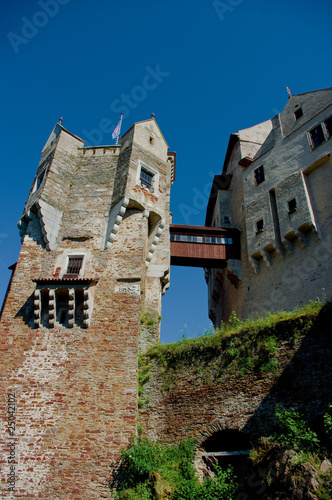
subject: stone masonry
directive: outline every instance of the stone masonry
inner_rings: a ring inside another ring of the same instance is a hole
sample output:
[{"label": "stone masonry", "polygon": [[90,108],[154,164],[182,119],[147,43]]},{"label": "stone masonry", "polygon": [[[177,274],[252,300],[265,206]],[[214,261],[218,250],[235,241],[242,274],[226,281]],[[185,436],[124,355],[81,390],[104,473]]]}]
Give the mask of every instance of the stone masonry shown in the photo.
[{"label": "stone masonry", "polygon": [[241,318],[263,315],[268,311],[287,310],[324,296],[332,297],[332,197],[331,193],[332,173],[331,149],[332,139],[332,88],[291,96],[282,112],[272,119],[231,135],[222,174],[231,180],[216,193],[211,193],[205,225],[226,228],[235,227],[241,230],[241,260],[228,263],[226,269],[208,269],[206,274],[209,290],[209,316],[216,326],[226,320],[233,310]]},{"label": "stone masonry", "polygon": [[[137,362],[139,350],[140,318],[144,314],[157,319],[161,311],[161,296],[168,287],[170,258],[169,235],[169,215],[170,187],[174,170],[174,153],[168,156],[168,146],[153,118],[136,124],[122,137],[120,146],[84,147],[83,141],[57,124],[43,150],[41,160],[19,226],[22,239],[22,247],[5,302],[1,324],[0,414],[1,418],[1,498],[88,500],[112,497],[108,485],[111,463],[118,458],[120,449],[128,445],[131,435],[136,434],[137,408]],[[145,349],[147,342],[143,335],[141,350]],[[158,325],[152,340],[158,341]]]}]

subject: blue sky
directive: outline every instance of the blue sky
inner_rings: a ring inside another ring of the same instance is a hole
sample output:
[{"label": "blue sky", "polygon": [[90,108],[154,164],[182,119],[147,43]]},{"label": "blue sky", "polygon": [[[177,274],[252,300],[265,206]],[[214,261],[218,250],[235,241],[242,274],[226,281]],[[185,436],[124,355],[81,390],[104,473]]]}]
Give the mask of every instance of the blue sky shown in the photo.
[{"label": "blue sky", "polygon": [[[16,225],[21,214],[40,159],[40,152],[56,122],[63,115],[63,126],[86,141],[86,145],[113,143],[110,132],[118,123],[120,106],[127,106],[122,132],[126,131],[134,122],[150,118],[152,111],[171,149],[177,151],[177,175],[172,190],[171,208],[174,223],[204,225],[206,205],[213,175],[220,173],[230,133],[271,118],[287,104],[286,85],[295,94],[332,86],[332,72],[329,52],[332,11],[331,0],[306,1],[267,0],[169,0],[162,2],[155,0],[125,0],[118,2],[111,0],[2,0],[1,5],[0,49],[3,76],[0,82],[1,122],[1,143],[0,154],[1,170],[0,277],[0,303],[4,295],[10,275],[7,267],[16,262],[20,248],[20,239]],[[163,299],[162,342],[177,340],[185,332],[192,337],[210,327],[207,308],[207,290],[202,269],[171,267],[171,288]],[[156,85],[144,86],[145,76],[157,72]]]}]

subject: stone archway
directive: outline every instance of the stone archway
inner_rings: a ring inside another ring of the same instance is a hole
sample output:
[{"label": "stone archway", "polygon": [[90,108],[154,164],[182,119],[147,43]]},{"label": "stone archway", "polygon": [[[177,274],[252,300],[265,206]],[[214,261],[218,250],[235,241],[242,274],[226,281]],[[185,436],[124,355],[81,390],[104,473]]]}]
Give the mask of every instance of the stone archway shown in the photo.
[{"label": "stone archway", "polygon": [[211,424],[207,428],[202,431],[197,444],[194,465],[198,473],[200,479],[213,475],[213,468],[216,463],[224,469],[231,465],[236,472],[242,474],[244,468],[251,449],[250,436],[237,428],[226,428],[223,423],[217,420]]}]

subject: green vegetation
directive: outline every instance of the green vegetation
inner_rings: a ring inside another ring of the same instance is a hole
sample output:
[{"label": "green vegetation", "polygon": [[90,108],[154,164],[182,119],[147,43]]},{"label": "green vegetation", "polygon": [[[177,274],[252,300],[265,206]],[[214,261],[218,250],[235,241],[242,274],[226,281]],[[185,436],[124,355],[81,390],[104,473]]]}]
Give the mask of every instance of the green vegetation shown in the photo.
[{"label": "green vegetation", "polygon": [[[286,349],[289,353],[310,329],[315,319],[323,306],[323,302],[317,301],[290,312],[284,311],[253,320],[240,321],[233,312],[228,323],[223,324],[221,328],[214,331],[209,331],[196,338],[189,338],[184,334],[178,342],[167,344],[158,344],[150,348],[147,353],[142,359],[142,364],[150,364],[153,359],[161,367],[164,380],[163,389],[167,390],[171,388],[175,378],[174,374],[180,365],[186,365],[196,373],[196,384],[220,382],[223,377],[228,376],[242,377],[252,371],[257,377],[269,374],[276,377],[281,373],[285,365],[291,359],[279,355]],[[145,324],[150,320],[145,315],[141,322]]]},{"label": "green vegetation", "polygon": [[141,352],[139,355],[138,362],[138,406],[139,408],[143,406],[144,404],[148,404],[149,400],[148,398],[144,398],[143,395],[143,386],[149,381],[151,377],[151,373],[150,371],[151,365],[149,364],[144,363],[143,364]]},{"label": "green vegetation", "polygon": [[195,475],[195,470],[192,464],[194,456],[195,441],[191,440],[184,441],[178,446],[167,447],[158,443],[154,444],[147,439],[133,439],[128,449],[122,451],[120,464],[115,474],[111,487],[117,489],[116,498],[120,500],[146,500],[161,499],[184,500],[232,500],[238,487],[237,481],[230,468],[224,471],[217,467],[215,473],[215,477],[204,480],[203,484],[199,483]]},{"label": "green vegetation", "polygon": [[[231,468],[223,470],[216,465],[214,477],[204,480],[203,484],[198,483],[193,466],[195,442],[191,440],[182,442],[179,446],[166,446],[160,443],[154,444],[144,437],[143,427],[138,427],[138,438],[133,438],[128,449],[122,451],[120,464],[115,470],[112,486],[116,491],[116,499],[121,500],[228,500],[258,498],[262,500],[288,500],[292,498],[315,498],[327,500],[332,498],[332,467],[328,459],[332,459],[332,403],[318,421],[309,424],[304,415],[293,408],[276,407],[276,425],[270,432],[270,436],[259,439],[252,451],[243,474],[237,479]],[[315,335],[322,323],[330,319],[332,303],[313,302],[292,312],[282,312],[252,321],[240,321],[234,313],[227,324],[215,332],[208,332],[198,338],[188,339],[185,334],[179,342],[165,345],[159,344],[149,349],[146,355],[139,357],[139,406],[148,402],[144,395],[144,387],[150,380],[154,362],[161,369],[163,377],[163,391],[170,390],[177,382],[178,370],[191,371],[196,383],[221,383],[225,378],[249,375],[256,377],[278,377],[288,365],[297,348],[309,331]],[[141,326],[153,329],[156,321],[152,324],[150,315],[146,314],[141,317]]]},{"label": "green vegetation", "polygon": [[[257,471],[264,470],[269,473],[263,478],[264,486],[261,498],[268,500],[276,498],[284,499],[293,498],[317,498],[321,500],[327,500],[332,498],[332,469],[330,460],[332,448],[331,433],[331,415],[332,405],[330,405],[328,411],[324,416],[324,425],[313,430],[303,416],[292,408],[288,410],[278,405],[276,411],[277,425],[272,435],[267,438],[261,438],[258,444],[250,454],[251,468],[248,473],[259,476]],[[248,495],[251,489],[247,488]]]},{"label": "green vegetation", "polygon": [[198,482],[193,465],[195,446],[194,440],[185,440],[177,446],[168,446],[158,443],[154,444],[147,438],[133,438],[128,449],[122,451],[120,462],[113,473],[113,480],[110,486],[116,491],[116,499],[121,500],[226,500],[257,498],[264,500],[303,498],[317,498],[321,500],[332,499],[332,465],[326,458],[331,457],[332,444],[331,437],[332,404],[324,416],[324,424],[319,433],[311,428],[303,416],[292,408],[287,410],[281,406],[276,407],[276,415],[277,423],[273,433],[267,438],[261,438],[251,453],[243,477],[237,478],[230,466],[224,470],[215,464],[213,477],[205,478],[202,484]]}]

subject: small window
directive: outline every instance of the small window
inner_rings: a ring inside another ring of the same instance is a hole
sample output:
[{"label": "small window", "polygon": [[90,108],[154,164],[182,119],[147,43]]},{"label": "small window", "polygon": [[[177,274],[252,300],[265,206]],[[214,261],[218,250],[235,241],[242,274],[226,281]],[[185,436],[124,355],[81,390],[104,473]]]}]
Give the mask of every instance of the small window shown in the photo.
[{"label": "small window", "polygon": [[223,218],[223,222],[226,224],[229,224],[230,222],[230,217],[227,215],[226,214]]},{"label": "small window", "polygon": [[227,244],[233,244],[233,240],[234,239],[230,238],[225,239],[227,240]]},{"label": "small window", "polygon": [[83,261],[83,257],[69,257],[67,270],[67,274],[70,275],[79,275],[82,265]]},{"label": "small window", "polygon": [[141,168],[140,175],[140,182],[141,186],[145,187],[151,190],[153,186],[153,174],[150,172],[143,168]]},{"label": "small window", "polygon": [[211,237],[205,237],[205,243],[211,243]]},{"label": "small window", "polygon": [[149,141],[152,146],[154,143],[154,138],[151,136],[150,135]]},{"label": "small window", "polygon": [[202,243],[203,241],[203,237],[201,236],[193,236],[193,242]]},{"label": "small window", "polygon": [[180,241],[180,235],[176,234],[178,235],[175,235],[175,241]]},{"label": "small window", "polygon": [[332,135],[332,116],[328,118],[324,123],[328,137],[329,139]]},{"label": "small window", "polygon": [[264,223],[263,219],[258,219],[260,220],[257,220],[255,224],[256,226],[256,234],[257,234],[263,231],[264,229]]},{"label": "small window", "polygon": [[256,186],[262,183],[265,179],[264,171],[264,167],[262,166],[259,167],[254,170],[254,172],[255,182]]},{"label": "small window", "polygon": [[292,213],[297,210],[297,206],[296,199],[295,197],[287,202],[287,207],[288,213]]},{"label": "small window", "polygon": [[175,236],[176,235],[172,234],[170,236],[170,241],[175,241]]},{"label": "small window", "polygon": [[294,113],[296,121],[297,120],[302,116],[303,116],[303,113],[302,108],[297,109]]},{"label": "small window", "polygon": [[318,146],[325,141],[325,139],[323,131],[321,124],[310,131],[309,130],[309,134],[311,139],[312,147],[314,148]]},{"label": "small window", "polygon": [[45,168],[37,177],[35,187],[35,191],[37,191],[40,187],[42,183],[45,176],[46,170]]}]

